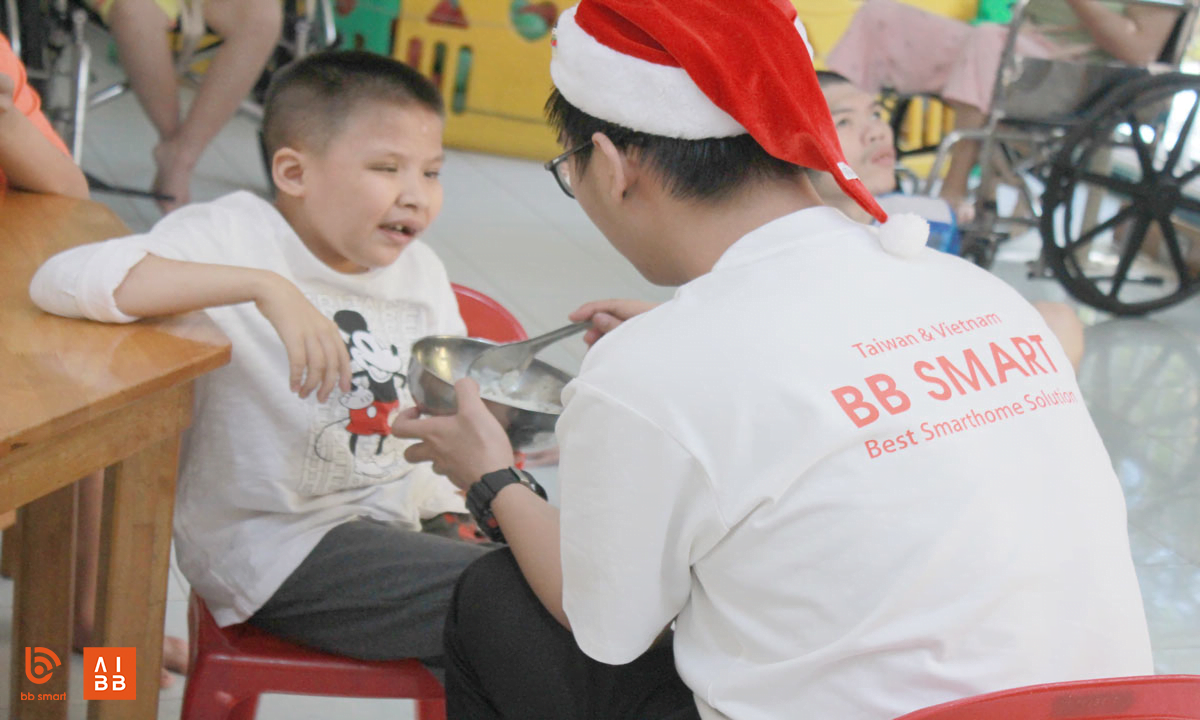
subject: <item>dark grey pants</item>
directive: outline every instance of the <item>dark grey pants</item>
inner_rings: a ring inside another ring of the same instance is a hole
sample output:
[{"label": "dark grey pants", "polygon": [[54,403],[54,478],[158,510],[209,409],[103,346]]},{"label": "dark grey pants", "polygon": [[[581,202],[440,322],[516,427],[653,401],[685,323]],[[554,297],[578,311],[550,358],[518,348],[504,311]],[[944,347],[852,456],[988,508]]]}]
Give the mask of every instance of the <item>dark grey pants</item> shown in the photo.
[{"label": "dark grey pants", "polygon": [[454,532],[418,532],[371,520],[355,520],[332,529],[262,608],[249,619],[250,623],[297,644],[357,658],[375,660],[418,658],[435,667],[442,667],[444,622],[458,577],[469,564],[498,546],[474,544],[450,537]]},{"label": "dark grey pants", "polygon": [[676,672],[671,640],[667,638],[627,665],[608,665],[589,658],[579,649],[572,634],[548,613],[526,582],[511,552],[507,548],[482,557],[463,573],[446,624],[446,675],[447,707],[449,720],[700,720],[694,696]]}]

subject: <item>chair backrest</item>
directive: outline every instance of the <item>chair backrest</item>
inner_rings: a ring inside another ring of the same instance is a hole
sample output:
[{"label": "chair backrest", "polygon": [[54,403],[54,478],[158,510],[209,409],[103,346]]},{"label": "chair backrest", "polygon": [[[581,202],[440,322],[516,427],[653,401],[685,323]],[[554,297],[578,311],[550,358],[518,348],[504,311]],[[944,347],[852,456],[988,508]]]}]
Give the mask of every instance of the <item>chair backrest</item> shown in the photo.
[{"label": "chair backrest", "polygon": [[457,284],[452,284],[459,306],[460,313],[466,325],[468,336],[498,342],[513,342],[527,339],[527,335],[523,327],[515,316],[494,299],[476,290]]},{"label": "chair backrest", "polygon": [[1200,720],[1200,675],[1162,675],[1090,680],[1031,686],[989,693],[946,703],[906,714],[901,720]]}]

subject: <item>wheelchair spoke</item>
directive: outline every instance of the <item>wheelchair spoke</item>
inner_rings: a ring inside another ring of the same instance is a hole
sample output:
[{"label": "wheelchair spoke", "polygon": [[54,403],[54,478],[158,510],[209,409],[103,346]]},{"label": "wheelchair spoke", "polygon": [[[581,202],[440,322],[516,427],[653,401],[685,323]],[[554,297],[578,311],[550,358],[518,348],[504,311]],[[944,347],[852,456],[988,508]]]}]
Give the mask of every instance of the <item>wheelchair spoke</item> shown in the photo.
[{"label": "wheelchair spoke", "polygon": [[1076,178],[1082,182],[1087,182],[1114,192],[1121,193],[1130,198],[1140,198],[1145,194],[1142,184],[1132,182],[1119,178],[1087,171],[1081,171],[1076,174]]},{"label": "wheelchair spoke", "polygon": [[1196,178],[1197,175],[1200,175],[1200,165],[1192,168],[1183,175],[1178,177],[1177,180],[1180,185],[1185,185],[1192,180]]},{"label": "wheelchair spoke", "polygon": [[1131,141],[1135,148],[1139,159],[1139,163],[1142,169],[1143,177],[1150,177],[1154,175],[1153,161],[1149,147],[1141,137],[1140,130],[1144,124],[1132,113],[1127,116],[1126,120],[1130,128]]},{"label": "wheelchair spoke", "polygon": [[1128,276],[1131,266],[1143,243],[1150,223],[1150,217],[1140,212],[1127,239],[1127,244],[1122,253],[1120,260],[1112,278],[1112,285],[1109,292],[1109,296],[1115,299]]},{"label": "wheelchair spoke", "polygon": [[1165,218],[1160,216],[1156,219],[1163,232],[1163,239],[1168,249],[1172,263],[1178,276],[1181,290],[1186,289],[1191,283],[1190,273],[1180,248],[1179,238],[1174,225],[1169,216]]},{"label": "wheelchair spoke", "polygon": [[1170,173],[1174,168],[1187,144],[1187,140],[1190,134],[1198,109],[1200,109],[1200,98],[1194,96],[1192,106],[1176,139],[1174,147],[1172,147],[1163,167],[1164,173]]},{"label": "wheelchair spoke", "polygon": [[1177,207],[1191,212],[1200,214],[1200,200],[1195,199],[1187,196],[1180,196]]},{"label": "wheelchair spoke", "polygon": [[1134,205],[1128,205],[1120,210],[1109,219],[1080,235],[1076,240],[1068,242],[1064,247],[1064,251],[1070,252],[1089,242],[1097,235],[1115,226],[1126,219],[1137,210]]}]

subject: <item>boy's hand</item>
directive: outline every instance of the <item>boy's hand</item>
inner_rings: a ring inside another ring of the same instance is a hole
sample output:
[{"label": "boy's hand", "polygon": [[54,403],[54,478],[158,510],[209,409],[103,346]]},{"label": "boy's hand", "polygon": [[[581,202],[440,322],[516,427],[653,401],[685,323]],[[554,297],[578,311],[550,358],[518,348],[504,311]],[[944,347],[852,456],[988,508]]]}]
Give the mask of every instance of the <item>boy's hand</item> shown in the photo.
[{"label": "boy's hand", "polygon": [[586,303],[568,316],[572,322],[580,322],[590,319],[593,325],[583,337],[589,348],[600,338],[630,318],[657,307],[658,303],[627,299],[609,299]]},{"label": "boy's hand", "polygon": [[392,431],[396,437],[421,440],[404,451],[406,460],[413,463],[432,461],[433,471],[446,477],[459,488],[465,491],[485,474],[508,467],[514,463],[513,449],[505,432],[496,419],[488,410],[480,397],[477,382],[464,377],[455,384],[458,411],[455,415],[420,417],[418,409],[414,407],[403,411],[392,424]]},{"label": "boy's hand", "polygon": [[284,345],[289,359],[289,387],[302,398],[306,398],[316,389],[318,401],[324,403],[336,386],[344,393],[351,390],[350,360],[345,344],[335,323],[320,313],[291,282],[279,277],[277,281],[267,283],[255,301],[259,310],[275,329]]}]

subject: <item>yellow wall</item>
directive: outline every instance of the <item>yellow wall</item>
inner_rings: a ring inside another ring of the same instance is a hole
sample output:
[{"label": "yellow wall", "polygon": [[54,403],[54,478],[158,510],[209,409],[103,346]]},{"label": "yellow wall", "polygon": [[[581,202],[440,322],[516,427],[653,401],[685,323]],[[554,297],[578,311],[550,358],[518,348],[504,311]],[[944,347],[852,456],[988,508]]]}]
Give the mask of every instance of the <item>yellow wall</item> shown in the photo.
[{"label": "yellow wall", "polygon": [[[440,83],[446,106],[446,144],[452,147],[539,159],[549,159],[560,152],[554,135],[545,121],[542,109],[552,87],[549,71],[551,51],[549,34],[531,41],[519,35],[510,18],[511,0],[459,0],[458,4],[470,25],[466,29],[427,21],[440,0],[403,0],[394,52],[397,59],[409,62],[414,40],[420,44],[419,60],[415,64],[422,73],[432,77],[436,44],[445,43],[445,60]],[[471,49],[470,68],[464,93],[455,89],[463,47]],[[558,13],[574,4],[573,0],[537,0],[536,4],[551,3]]]},{"label": "yellow wall", "polygon": [[[439,82],[447,110],[446,139],[447,146],[545,160],[560,152],[556,140],[541,112],[552,85],[548,69],[551,51],[549,34],[530,40],[519,35],[510,16],[514,0],[456,0],[469,26],[460,27],[430,22],[430,15],[437,7],[455,3],[451,0],[402,0],[395,44],[395,58],[412,64],[429,77],[434,75],[436,46],[441,43],[445,52]],[[835,44],[861,3],[857,0],[792,0],[805,24],[814,49],[816,67],[823,67],[823,58]],[[914,0],[911,4],[954,17],[968,19],[974,16],[977,0]],[[464,47],[471,51],[465,88],[456,88]],[[557,13],[574,4],[577,0],[528,0],[529,4],[551,5]]]}]

